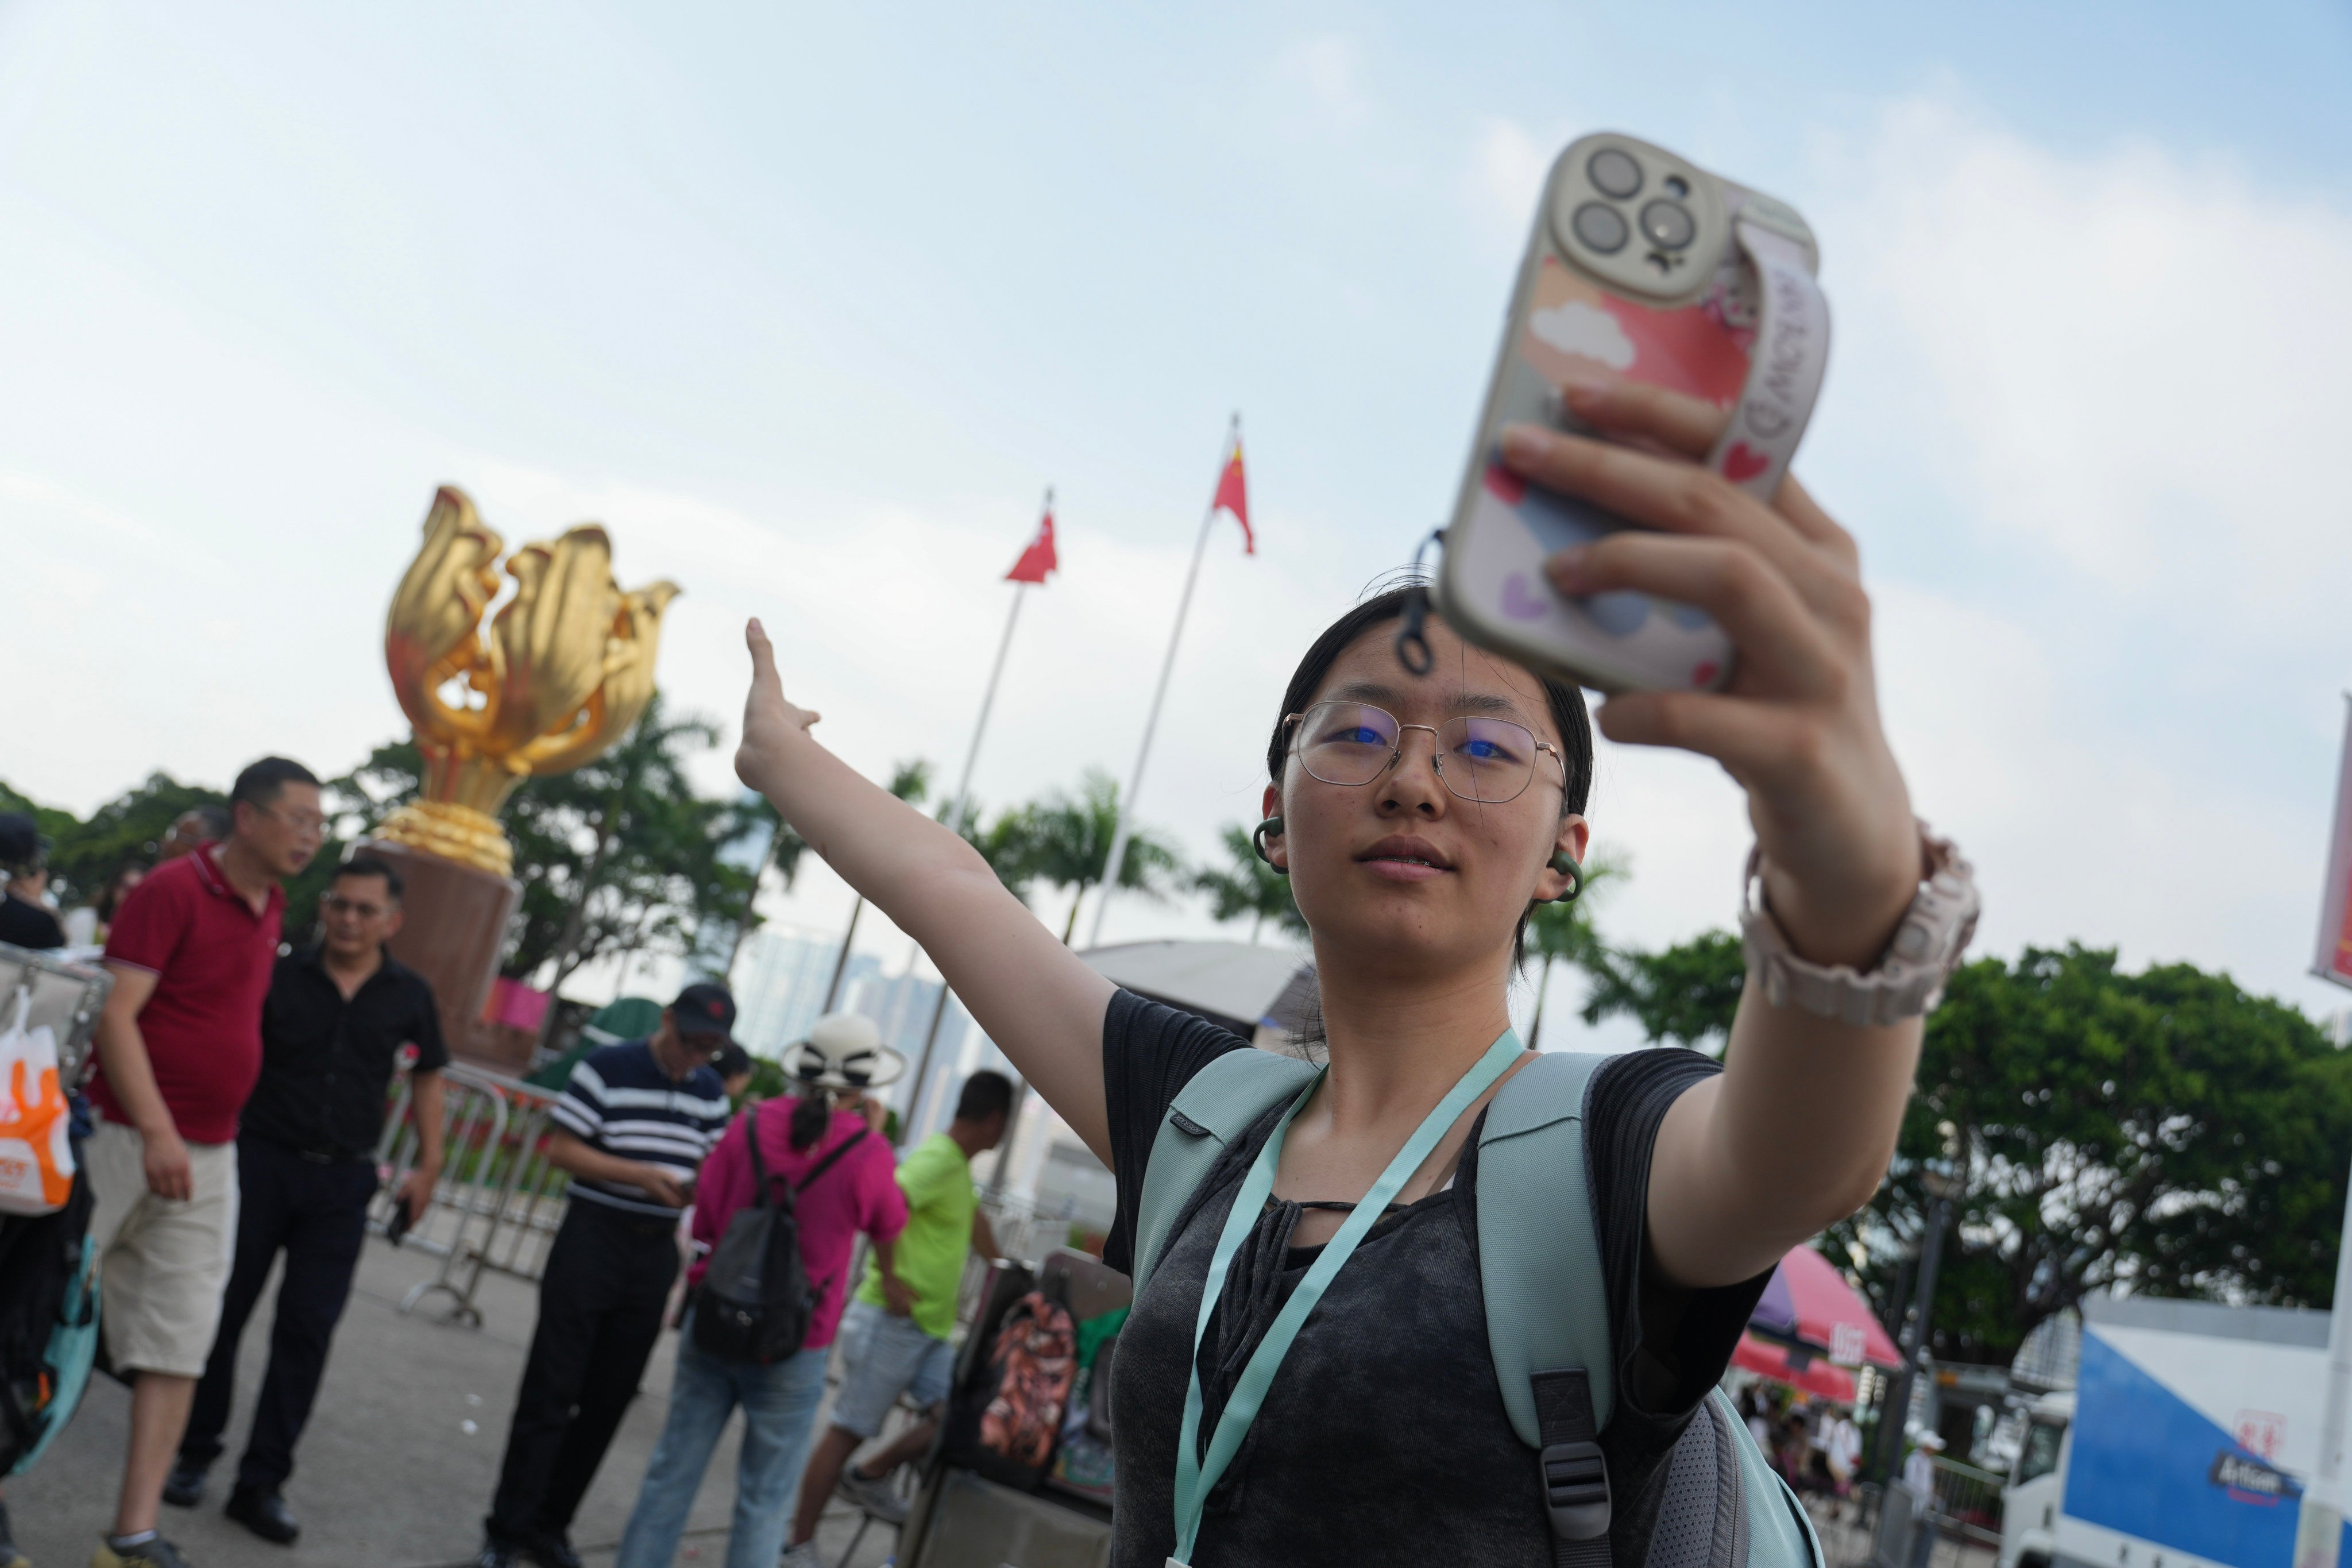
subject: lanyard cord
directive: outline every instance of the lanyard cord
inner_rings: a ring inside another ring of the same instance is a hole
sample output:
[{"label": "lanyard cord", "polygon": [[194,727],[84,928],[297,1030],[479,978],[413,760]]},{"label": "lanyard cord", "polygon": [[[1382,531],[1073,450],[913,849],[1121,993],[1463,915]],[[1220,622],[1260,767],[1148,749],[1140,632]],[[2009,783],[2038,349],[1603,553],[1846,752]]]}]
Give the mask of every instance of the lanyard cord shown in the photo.
[{"label": "lanyard cord", "polygon": [[1271,1190],[1288,1128],[1326,1076],[1321,1072],[1289,1106],[1254,1162],[1222,1230],[1202,1289],[1190,1363],[1174,1489],[1176,1550],[1171,1564],[1189,1564],[1207,1497],[1237,1453],[1286,1352],[1331,1281],[1375,1222],[1464,1111],[1507,1069],[1523,1051],[1515,1032],[1507,1028],[1426,1117],[1318,1256],[1276,1316],[1242,1372],[1223,1410],[1203,1458],[1200,1443],[1202,1395],[1198,1367],[1200,1349],[1234,1257],[1257,1221]]}]

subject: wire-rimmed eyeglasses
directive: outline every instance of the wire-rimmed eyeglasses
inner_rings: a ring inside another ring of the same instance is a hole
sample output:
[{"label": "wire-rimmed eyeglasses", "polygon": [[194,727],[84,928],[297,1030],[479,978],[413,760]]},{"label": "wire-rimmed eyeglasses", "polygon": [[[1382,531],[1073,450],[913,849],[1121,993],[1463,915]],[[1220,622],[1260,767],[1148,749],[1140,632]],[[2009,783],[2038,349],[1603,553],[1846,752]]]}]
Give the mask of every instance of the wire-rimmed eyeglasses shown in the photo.
[{"label": "wire-rimmed eyeglasses", "polygon": [[1559,771],[1559,783],[1566,788],[1567,768],[1560,751],[1515,721],[1485,716],[1455,716],[1436,726],[1402,723],[1392,713],[1370,703],[1328,700],[1286,719],[1294,726],[1291,749],[1308,775],[1323,783],[1349,787],[1370,784],[1400,761],[1403,732],[1419,729],[1433,735],[1433,768],[1451,794],[1462,799],[1495,805],[1517,798],[1535,776],[1538,753],[1550,753]]}]

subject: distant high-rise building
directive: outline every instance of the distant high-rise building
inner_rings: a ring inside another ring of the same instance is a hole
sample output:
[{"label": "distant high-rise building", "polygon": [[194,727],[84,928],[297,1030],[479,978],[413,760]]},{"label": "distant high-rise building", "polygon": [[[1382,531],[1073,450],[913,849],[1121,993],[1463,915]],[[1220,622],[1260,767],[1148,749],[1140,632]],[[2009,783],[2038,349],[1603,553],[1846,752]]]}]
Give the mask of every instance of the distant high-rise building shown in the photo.
[{"label": "distant high-rise building", "polygon": [[[943,1123],[953,1096],[943,1108],[936,1091],[927,1106],[913,1079],[922,1061],[924,1042],[942,984],[908,973],[890,977],[872,973],[845,992],[847,1007],[875,1019],[883,1040],[908,1058],[906,1075],[887,1097],[906,1116],[921,1110],[923,1126],[913,1131],[926,1134]],[[935,1089],[951,1088],[971,1020],[960,1003],[951,998],[933,1043],[930,1081]]]},{"label": "distant high-rise building", "polygon": [[[739,1009],[735,1036],[752,1053],[772,1058],[803,1037],[822,1011],[841,949],[839,937],[764,928],[751,933],[737,963],[733,990]],[[843,976],[843,996],[850,996],[866,977],[878,973],[879,963],[874,956],[852,952]]]}]

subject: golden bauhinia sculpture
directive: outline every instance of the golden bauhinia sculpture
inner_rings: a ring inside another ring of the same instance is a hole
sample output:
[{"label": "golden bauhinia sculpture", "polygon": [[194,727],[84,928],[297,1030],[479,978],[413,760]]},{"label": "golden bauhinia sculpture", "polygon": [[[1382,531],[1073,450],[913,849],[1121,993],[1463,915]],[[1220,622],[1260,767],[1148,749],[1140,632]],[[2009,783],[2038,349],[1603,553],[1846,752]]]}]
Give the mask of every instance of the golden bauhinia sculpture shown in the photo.
[{"label": "golden bauhinia sculpture", "polygon": [[504,564],[516,591],[484,630],[484,615],[501,588],[497,565],[504,541],[480,521],[468,497],[445,485],[424,522],[424,542],[394,596],[386,620],[385,653],[396,696],[414,730],[425,763],[422,794],[384,823],[376,835],[504,876],[511,868],[511,848],[495,815],[524,777],[567,772],[596,757],[624,736],[653,699],[655,657],[662,615],[679,589],[666,580],[624,594],[611,573],[611,541],[602,525],[582,523],[554,541],[520,547]]}]

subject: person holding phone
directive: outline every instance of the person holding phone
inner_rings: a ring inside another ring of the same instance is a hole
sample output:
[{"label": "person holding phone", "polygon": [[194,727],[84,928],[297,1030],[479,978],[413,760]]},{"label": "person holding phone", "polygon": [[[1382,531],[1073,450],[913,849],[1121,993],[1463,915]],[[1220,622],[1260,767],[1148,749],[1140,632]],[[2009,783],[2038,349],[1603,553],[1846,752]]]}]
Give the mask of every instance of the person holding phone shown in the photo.
[{"label": "person holding phone", "polygon": [[[1402,668],[1391,641],[1415,589],[1373,596],[1314,637],[1276,711],[1234,717],[1270,734],[1262,852],[1290,881],[1313,943],[1329,1064],[1312,1094],[1226,1149],[1168,1236],[1121,1335],[1116,1404],[1116,1568],[1160,1568],[1190,1531],[1192,1564],[1552,1563],[1542,1471],[1510,1426],[1487,1350],[1472,1204],[1483,1107],[1533,1056],[1513,1054],[1507,994],[1532,907],[1576,892],[1587,842],[1592,745],[1581,693],[1471,647],[1433,621],[1425,677]],[[1584,1134],[1617,1397],[1600,1440],[1616,1507],[1608,1546],[1622,1568],[1645,1560],[1670,1448],[1721,1373],[1780,1256],[1868,1200],[1889,1162],[1922,1038],[1918,1005],[1881,1025],[1824,1016],[1786,977],[1823,975],[1832,999],[1868,988],[1922,893],[1932,857],[1877,716],[1869,623],[1853,540],[1791,479],[1768,505],[1697,466],[1725,420],[1715,406],[1633,384],[1572,386],[1568,405],[1601,439],[1513,426],[1500,449],[1517,476],[1645,523],[1549,561],[1562,594],[1643,593],[1705,608],[1738,644],[1738,670],[1723,691],[1629,692],[1601,710],[1601,729],[1620,742],[1675,746],[1715,759],[1746,789],[1763,906],[1746,917],[1758,957],[1721,1064],[1681,1048],[1629,1053],[1599,1068],[1586,1097]],[[972,848],[829,754],[780,680],[773,647],[756,620],[747,629],[753,672],[737,769],[840,874],[924,946],[989,1037],[1118,1177],[1118,1215],[1105,1260],[1132,1269],[1139,1190],[1165,1111],[1192,1074],[1245,1041],[1116,987],[1032,919]],[[1454,1090],[1501,1062],[1505,1072],[1454,1115],[1298,1328],[1223,1480],[1180,1489],[1179,1433],[1216,1429],[1237,1373],[1347,1215]],[[1203,1289],[1237,1194],[1276,1152],[1270,1193],[1206,1313]],[[1542,1214],[1563,1207],[1552,1192],[1510,1194]]]},{"label": "person holding phone", "polygon": [[480,1568],[508,1568],[523,1557],[548,1568],[575,1568],[580,1560],[568,1540],[569,1528],[637,1387],[658,1335],[680,1260],[676,1234],[699,1168],[726,1129],[730,1106],[714,1061],[730,1046],[736,1005],[723,985],[698,982],[682,989],[650,1037],[601,1047],[579,1061],[551,1110],[547,1158],[572,1176],[566,1215],[548,1254],[541,1283],[541,1309],[479,1554]]}]

